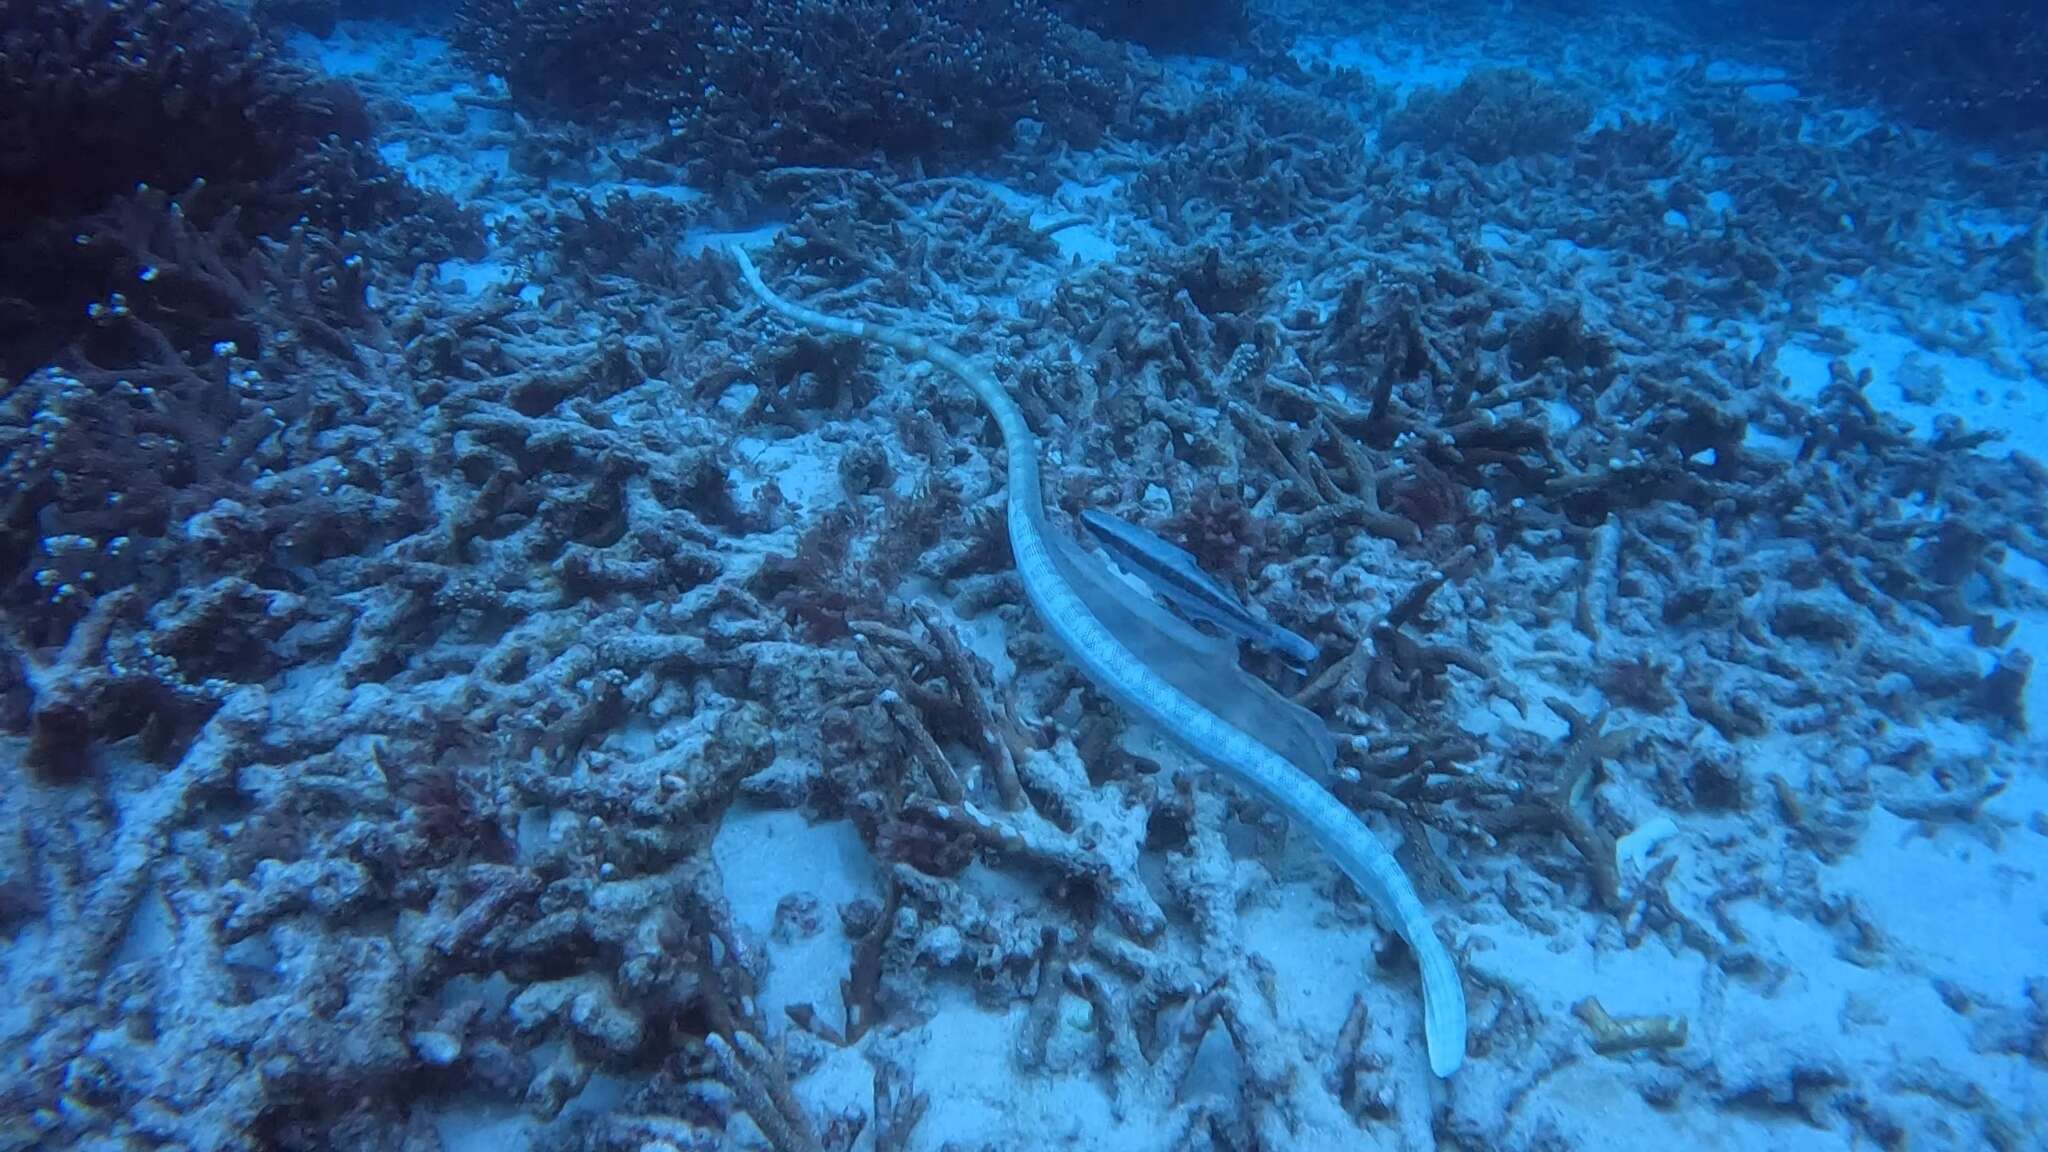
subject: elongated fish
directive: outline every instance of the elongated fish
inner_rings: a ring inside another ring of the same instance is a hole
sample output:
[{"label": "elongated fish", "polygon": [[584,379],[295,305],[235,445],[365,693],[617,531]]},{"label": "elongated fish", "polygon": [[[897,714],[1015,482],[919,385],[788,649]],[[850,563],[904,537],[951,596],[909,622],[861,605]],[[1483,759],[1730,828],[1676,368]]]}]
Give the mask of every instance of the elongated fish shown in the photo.
[{"label": "elongated fish", "polygon": [[[1041,499],[1039,448],[1022,411],[1000,382],[951,349],[897,328],[825,314],[782,298],[767,287],[744,250],[731,250],[747,285],[770,309],[807,328],[872,341],[948,372],[978,396],[1001,433],[1007,459],[1007,528],[1018,577],[1041,623],[1089,680],[1135,716],[1143,718],[1309,832],[1411,947],[1421,976],[1428,1063],[1437,1077],[1449,1077],[1463,1064],[1467,1037],[1467,1004],[1456,964],[1399,863],[1357,815],[1321,786],[1295,761],[1319,758],[1322,751],[1304,746],[1290,756],[1239,726],[1220,704],[1205,703],[1169,677],[1191,646],[1219,643],[1216,637],[1175,636],[1171,613],[1138,597],[1094,596],[1075,584],[1076,577],[1090,583],[1089,554],[1047,519]],[[1211,696],[1214,684],[1200,676],[1192,689]],[[1115,580],[1103,564],[1091,574]],[[1144,620],[1142,608],[1151,608],[1158,619]]]},{"label": "elongated fish", "polygon": [[1296,633],[1255,616],[1220,583],[1203,571],[1192,555],[1146,529],[1091,508],[1083,513],[1083,522],[1118,566],[1139,578],[1190,618],[1207,621],[1241,638],[1305,667],[1313,664],[1318,656],[1317,646]]}]

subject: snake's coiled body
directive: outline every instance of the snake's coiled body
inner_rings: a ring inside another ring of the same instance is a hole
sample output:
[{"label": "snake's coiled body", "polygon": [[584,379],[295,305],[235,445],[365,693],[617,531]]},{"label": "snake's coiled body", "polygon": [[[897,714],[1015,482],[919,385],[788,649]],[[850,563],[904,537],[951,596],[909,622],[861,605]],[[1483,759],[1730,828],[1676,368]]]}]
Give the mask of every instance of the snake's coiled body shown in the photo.
[{"label": "snake's coiled body", "polygon": [[745,252],[733,250],[748,285],[771,309],[799,324],[884,345],[904,356],[933,364],[969,385],[997,423],[1008,455],[1008,535],[1021,582],[1042,623],[1095,686],[1307,829],[1407,942],[1418,963],[1423,988],[1425,1033],[1431,1069],[1441,1078],[1457,1070],[1465,1054],[1466,1010],[1460,975],[1409,881],[1389,851],[1360,819],[1294,764],[1184,694],[1147,666],[1107,629],[1060,573],[1042,501],[1038,445],[1019,408],[999,383],[947,347],[890,327],[827,315],[782,299],[767,287]]}]

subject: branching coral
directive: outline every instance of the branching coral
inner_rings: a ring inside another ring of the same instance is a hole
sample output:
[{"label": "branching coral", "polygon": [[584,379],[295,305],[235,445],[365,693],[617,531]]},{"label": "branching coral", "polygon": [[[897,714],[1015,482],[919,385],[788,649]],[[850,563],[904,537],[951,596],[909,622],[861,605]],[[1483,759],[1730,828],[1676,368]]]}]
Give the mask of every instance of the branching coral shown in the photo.
[{"label": "branching coral", "polygon": [[1122,54],[1059,20],[1037,3],[935,0],[906,4],[843,0],[797,8],[754,0],[702,5],[653,0],[611,0],[598,4],[466,0],[458,12],[458,43],[478,64],[505,77],[516,98],[535,107],[585,114],[614,110],[673,123],[681,149],[677,158],[742,172],[772,165],[849,164],[878,154],[895,159],[973,157],[999,149],[1027,117],[1061,140],[1087,144],[1119,113]]},{"label": "branching coral", "polygon": [[0,149],[10,173],[0,215],[12,227],[59,213],[90,212],[139,183],[178,190],[198,179],[271,197],[257,203],[278,213],[285,190],[271,183],[293,165],[310,159],[328,136],[360,142],[371,129],[367,114],[348,87],[321,83],[301,67],[282,61],[242,12],[213,0],[173,0],[167,3],[10,0],[0,7],[0,80],[8,95],[0,125]]},{"label": "branching coral", "polygon": [[1430,89],[1419,90],[1398,113],[1390,117],[1382,136],[1390,144],[1412,141],[1436,150],[1454,150],[1481,164],[1497,163],[1513,157],[1562,151],[1591,122],[1592,106],[1582,97],[1559,90],[1524,71],[1510,69],[1476,72],[1448,92]]},{"label": "branching coral", "polygon": [[338,383],[365,370],[357,341],[379,337],[366,308],[364,260],[305,230],[280,243],[247,244],[231,232],[232,213],[213,230],[200,230],[178,202],[145,189],[85,236],[135,285],[97,308],[93,327],[69,354],[70,367],[39,372],[0,399],[0,442],[7,444],[5,516],[0,519],[0,576],[23,660],[33,664],[93,611],[121,625],[110,636],[123,672],[94,707],[93,731],[114,738],[142,728],[155,732],[158,750],[172,750],[191,732],[190,708],[173,702],[218,695],[204,680],[260,680],[276,667],[271,645],[297,621],[335,618],[330,604],[297,598],[284,572],[402,534],[418,525],[421,497],[406,451],[372,447],[362,430],[366,406]]},{"label": "branching coral", "polygon": [[[197,287],[189,277],[156,282],[149,260],[137,260],[135,226],[163,207],[161,196],[178,192],[186,226],[206,231],[227,260],[242,260],[256,234],[282,238],[303,219],[315,229],[376,228],[408,216],[439,221],[453,240],[464,230],[457,212],[405,184],[365,147],[373,122],[356,92],[344,82],[321,80],[281,56],[238,7],[213,0],[175,0],[169,3],[10,0],[0,7],[0,134],[0,252],[0,371],[19,379],[82,334],[88,304],[118,294],[161,297]],[[193,302],[219,322],[218,298]],[[132,209],[120,204],[147,188]]]}]

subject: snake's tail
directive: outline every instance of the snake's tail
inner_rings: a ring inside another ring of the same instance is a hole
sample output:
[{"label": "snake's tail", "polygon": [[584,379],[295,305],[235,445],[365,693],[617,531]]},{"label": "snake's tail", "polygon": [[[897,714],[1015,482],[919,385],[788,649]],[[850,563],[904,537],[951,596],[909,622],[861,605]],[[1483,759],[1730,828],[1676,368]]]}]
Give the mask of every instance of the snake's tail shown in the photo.
[{"label": "snake's tail", "polygon": [[1461,979],[1449,954],[1425,923],[1420,930],[1425,935],[1419,947],[1412,939],[1409,944],[1418,962],[1423,992],[1425,1038],[1431,1069],[1439,1078],[1447,1078],[1459,1069],[1465,1056],[1467,1009]]},{"label": "snake's tail", "polygon": [[1438,1077],[1448,1077],[1462,1065],[1466,1050],[1467,1008],[1462,981],[1450,953],[1435,932],[1431,918],[1393,856],[1349,810],[1320,788],[1299,794],[1290,809],[1378,911],[1383,923],[1402,935],[1416,961],[1422,986],[1425,1038],[1431,1069]]}]

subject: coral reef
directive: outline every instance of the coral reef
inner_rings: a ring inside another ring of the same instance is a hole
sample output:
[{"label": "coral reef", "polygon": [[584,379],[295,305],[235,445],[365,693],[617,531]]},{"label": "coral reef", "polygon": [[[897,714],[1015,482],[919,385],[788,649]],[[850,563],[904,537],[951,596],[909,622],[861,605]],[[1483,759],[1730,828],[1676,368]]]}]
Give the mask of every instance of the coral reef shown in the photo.
[{"label": "coral reef", "polygon": [[1590,122],[1593,108],[1584,98],[1546,84],[1526,71],[1503,69],[1474,73],[1451,90],[1422,89],[1413,94],[1402,108],[1388,118],[1381,137],[1390,145],[1413,141],[1433,153],[1455,152],[1481,164],[1495,164],[1513,157],[1563,151]]},{"label": "coral reef", "polygon": [[[451,207],[402,181],[367,146],[372,118],[354,89],[282,56],[239,8],[212,0],[14,3],[0,6],[0,90],[8,94],[0,120],[0,253],[0,373],[18,380],[105,324],[89,305],[148,298],[147,317],[183,345],[229,338],[223,327],[234,326],[250,353],[252,315],[223,322],[218,314],[238,307],[217,275],[199,300],[172,305],[214,315],[189,325],[165,323],[159,302],[194,284],[190,276],[161,284],[138,231],[199,228],[225,263],[261,262],[259,235],[282,239],[300,223],[330,234],[344,229],[409,231],[421,237],[412,260],[434,259],[478,242],[476,229]],[[178,219],[149,220],[176,195]]]},{"label": "coral reef", "polygon": [[304,569],[417,527],[425,501],[411,457],[370,447],[380,419],[364,396],[386,338],[368,295],[373,261],[405,276],[424,259],[481,240],[467,214],[406,184],[366,147],[371,122],[354,90],[282,58],[236,8],[195,3],[15,5],[0,12],[9,108],[0,143],[9,171],[0,278],[9,328],[0,335],[0,370],[17,377],[0,399],[6,495],[0,518],[0,637],[21,669],[6,691],[29,731],[28,770],[58,780],[85,773],[95,743],[141,734],[150,754],[173,763],[236,683],[261,682],[299,661],[303,639],[337,615],[332,604],[300,577]]},{"label": "coral reef", "polygon": [[504,77],[516,100],[531,108],[585,116],[636,116],[670,124],[676,157],[724,171],[791,165],[857,165],[873,159],[955,161],[998,153],[1026,119],[1054,140],[1088,147],[1119,114],[1127,66],[1119,51],[1061,21],[1036,1],[922,0],[912,3],[848,0],[798,7],[753,0],[704,5],[652,0],[611,0],[601,3],[464,0],[459,9],[457,42],[478,66]]},{"label": "coral reef", "polygon": [[[8,495],[0,551],[10,647],[21,655],[107,633],[111,623],[85,624],[95,614],[119,620],[117,651],[82,653],[89,663],[127,669],[85,691],[64,687],[62,713],[109,737],[149,728],[167,752],[189,737],[192,701],[217,694],[206,682],[267,677],[296,658],[272,648],[295,623],[329,614],[322,595],[294,573],[420,524],[425,500],[410,454],[373,447],[375,417],[360,392],[380,332],[364,297],[363,259],[302,228],[283,243],[259,241],[243,256],[221,227],[201,232],[175,200],[147,191],[130,198],[82,247],[100,246],[136,287],[95,308],[92,330],[63,367],[39,370],[0,399]],[[29,709],[40,733],[55,716],[44,691],[32,691]],[[40,736],[31,764],[50,762]],[[74,762],[86,754],[81,745],[58,758]]]},{"label": "coral reef", "polygon": [[372,124],[352,89],[282,57],[236,7],[208,0],[31,3],[12,0],[0,9],[0,80],[9,95],[0,141],[8,178],[2,205],[10,227],[62,212],[90,213],[139,183],[179,191],[200,179],[234,188],[234,199],[269,225],[292,218],[288,168],[312,160],[331,136],[345,145],[366,140]]},{"label": "coral reef", "polygon": [[[1273,6],[1302,61],[1118,71],[1098,148],[981,125],[974,175],[926,171],[929,119],[889,165],[851,138],[822,166],[790,161],[830,120],[776,130],[726,105],[699,128],[608,124],[677,110],[659,65],[607,93],[583,66],[554,68],[589,123],[537,122],[532,73],[507,96],[425,34],[338,24],[321,51],[356,73],[382,178],[314,183],[305,224],[270,197],[307,153],[280,146],[278,166],[118,187],[35,218],[83,237],[77,316],[0,394],[0,768],[10,775],[0,816],[0,1147],[715,1149],[1596,1147],[1600,1145],[2028,1148],[2041,1142],[2048,1008],[2033,880],[2048,863],[2036,658],[2048,613],[2048,473],[2028,432],[2047,367],[2032,178],[1815,103],[1750,99],[1661,25],[1617,20],[1564,48],[1553,6],[1372,7],[1389,55],[1363,62],[1324,43],[1353,18]],[[1096,509],[1148,528],[1321,654],[1306,670],[1249,650],[1241,663],[1336,737],[1318,782],[1387,844],[1438,924],[1470,1005],[1463,1067],[1438,1082],[1421,1043],[1417,955],[1271,802],[1215,778],[1101,696],[1035,618],[1010,550],[1009,459],[986,412],[951,378],[765,319],[719,247],[738,239],[792,301],[949,343],[999,382],[1044,452],[1043,514],[1063,526]],[[568,5],[529,5],[500,49],[538,70]],[[831,6],[795,50],[862,62],[832,82],[877,83]],[[1409,50],[1473,79],[1396,107]],[[128,19],[226,17],[177,4],[101,6]],[[910,22],[927,45],[954,45],[957,26]],[[653,5],[581,4],[619,22]]]}]

